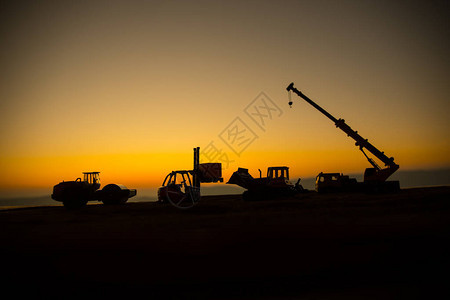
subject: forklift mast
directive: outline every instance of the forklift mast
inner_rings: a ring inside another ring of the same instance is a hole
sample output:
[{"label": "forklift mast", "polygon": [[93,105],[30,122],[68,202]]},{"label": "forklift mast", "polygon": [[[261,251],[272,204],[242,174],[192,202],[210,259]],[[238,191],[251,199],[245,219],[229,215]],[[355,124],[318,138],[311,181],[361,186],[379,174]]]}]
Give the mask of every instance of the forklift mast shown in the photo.
[{"label": "forklift mast", "polygon": [[199,161],[200,151],[200,147],[196,147],[195,149],[194,147],[194,154],[193,173],[192,172],[193,179],[193,186],[199,188],[200,188],[199,169]]}]

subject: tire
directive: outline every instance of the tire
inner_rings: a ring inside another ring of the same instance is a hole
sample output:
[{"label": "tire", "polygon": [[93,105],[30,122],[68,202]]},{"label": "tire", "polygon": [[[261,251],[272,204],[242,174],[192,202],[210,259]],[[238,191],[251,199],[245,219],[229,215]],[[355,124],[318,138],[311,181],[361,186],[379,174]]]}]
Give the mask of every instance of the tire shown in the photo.
[{"label": "tire", "polygon": [[87,206],[86,205],[88,201],[86,200],[80,195],[74,194],[76,195],[65,195],[67,196],[63,197],[63,201],[62,201],[65,208],[69,210],[79,209],[85,206]]},{"label": "tire", "polygon": [[243,192],[242,197],[243,201],[255,201],[260,200],[259,193],[252,191],[252,192],[247,190]]}]

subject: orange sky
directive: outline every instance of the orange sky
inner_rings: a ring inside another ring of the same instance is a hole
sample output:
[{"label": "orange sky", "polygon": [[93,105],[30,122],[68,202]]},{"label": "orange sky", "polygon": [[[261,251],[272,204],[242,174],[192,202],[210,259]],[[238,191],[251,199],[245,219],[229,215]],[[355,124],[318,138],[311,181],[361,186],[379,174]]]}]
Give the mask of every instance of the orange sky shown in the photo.
[{"label": "orange sky", "polygon": [[[0,188],[19,187],[50,187],[62,180],[76,179],[82,171],[100,171],[104,183],[117,182],[132,187],[158,186],[170,170],[192,168],[192,147],[199,146],[206,150],[212,141],[231,161],[224,169],[225,181],[237,167],[248,167],[252,174],[273,165],[289,165],[293,177],[311,177],[322,171],[361,173],[369,165],[350,139],[336,128],[333,123],[301,99],[293,95],[294,107],[289,109],[286,86],[293,81],[296,87],[336,117],[345,119],[350,126],[388,155],[394,157],[402,170],[450,167],[449,117],[449,44],[448,3],[442,2],[336,1],[95,1],[84,3],[60,1],[52,4],[45,2],[23,5],[11,4],[2,8],[0,106]],[[252,130],[251,141],[245,149],[234,149],[225,143],[228,130],[233,128],[234,123]],[[261,128],[248,114],[261,99],[261,91],[266,102],[276,108]]]}]

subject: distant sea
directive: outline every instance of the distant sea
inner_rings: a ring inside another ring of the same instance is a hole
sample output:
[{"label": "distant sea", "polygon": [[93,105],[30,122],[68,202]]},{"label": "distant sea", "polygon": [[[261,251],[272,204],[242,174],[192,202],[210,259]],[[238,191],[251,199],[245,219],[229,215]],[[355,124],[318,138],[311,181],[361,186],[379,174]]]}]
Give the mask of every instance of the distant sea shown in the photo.
[{"label": "distant sea", "polygon": [[[10,190],[0,196],[0,209],[4,209],[18,207],[45,206],[62,206],[62,203],[56,201],[51,198],[52,188],[48,189],[34,189]],[[212,195],[235,194],[241,194],[245,189],[233,185],[219,184],[202,184],[202,195]],[[128,202],[153,202],[157,201],[157,188],[142,188],[137,190],[137,195],[129,199]],[[92,201],[88,204],[96,204],[102,202]]]},{"label": "distant sea", "polygon": [[[46,189],[35,189],[9,190],[0,194],[0,209],[15,207],[44,206],[62,206],[62,204],[51,199],[52,188]],[[450,169],[442,169],[440,170],[432,170],[398,171],[388,180],[399,180],[401,188],[436,186],[450,185]],[[236,194],[240,194],[245,190],[235,185],[217,184],[202,184],[202,195],[213,195]],[[144,188],[137,190],[137,195],[129,200],[129,202],[153,202],[157,200],[157,188]],[[305,189],[314,190],[315,184],[315,178],[302,178],[300,182]],[[363,174],[346,174],[355,178],[359,181],[363,180]],[[291,182],[296,182],[298,178],[291,178]],[[96,200],[89,203],[99,203]]]}]

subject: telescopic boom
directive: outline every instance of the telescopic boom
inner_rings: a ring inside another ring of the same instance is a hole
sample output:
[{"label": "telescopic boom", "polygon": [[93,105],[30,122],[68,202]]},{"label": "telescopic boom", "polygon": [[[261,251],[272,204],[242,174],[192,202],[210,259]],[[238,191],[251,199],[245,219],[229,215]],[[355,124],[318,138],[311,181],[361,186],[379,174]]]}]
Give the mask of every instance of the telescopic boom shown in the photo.
[{"label": "telescopic boom", "polygon": [[[364,181],[374,181],[383,182],[400,167],[394,162],[394,158],[386,156],[383,152],[379,150],[355,131],[348,125],[346,124],[344,119],[337,119],[301,92],[294,87],[294,83],[291,83],[287,88],[287,92],[292,91],[314,107],[335,123],[336,127],[344,131],[347,135],[355,140],[356,144],[363,153],[373,167],[366,169],[364,176]],[[373,159],[368,157],[364,151],[364,147],[366,149],[385,164],[386,168],[383,169],[379,167]],[[288,103],[292,106],[292,101]]]}]

